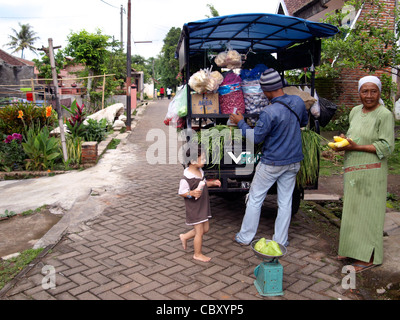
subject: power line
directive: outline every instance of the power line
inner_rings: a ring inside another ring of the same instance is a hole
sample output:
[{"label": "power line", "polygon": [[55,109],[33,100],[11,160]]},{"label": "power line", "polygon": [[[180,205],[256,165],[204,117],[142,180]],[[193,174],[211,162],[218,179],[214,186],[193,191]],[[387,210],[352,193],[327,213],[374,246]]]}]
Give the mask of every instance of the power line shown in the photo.
[{"label": "power line", "polygon": [[82,15],[83,16],[63,16],[43,17],[36,16],[36,17],[3,17],[0,16],[0,19],[56,19],[65,18],[69,18],[86,17]]},{"label": "power line", "polygon": [[120,8],[113,5],[103,0],[99,0],[102,2],[114,8],[119,9],[120,9]]}]

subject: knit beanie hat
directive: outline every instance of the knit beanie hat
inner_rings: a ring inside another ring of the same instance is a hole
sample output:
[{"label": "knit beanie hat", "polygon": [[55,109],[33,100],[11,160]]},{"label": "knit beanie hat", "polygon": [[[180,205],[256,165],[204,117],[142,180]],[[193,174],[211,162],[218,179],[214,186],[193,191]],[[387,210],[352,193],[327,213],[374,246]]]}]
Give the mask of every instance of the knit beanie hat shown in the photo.
[{"label": "knit beanie hat", "polygon": [[264,91],[274,91],[283,88],[283,83],[281,77],[277,71],[272,68],[270,68],[263,72],[259,80],[261,88]]}]

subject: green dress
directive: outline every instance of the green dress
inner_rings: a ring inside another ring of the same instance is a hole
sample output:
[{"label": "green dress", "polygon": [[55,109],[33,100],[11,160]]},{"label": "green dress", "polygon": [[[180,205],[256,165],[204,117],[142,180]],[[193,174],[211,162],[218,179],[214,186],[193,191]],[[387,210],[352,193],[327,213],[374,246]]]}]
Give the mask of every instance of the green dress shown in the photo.
[{"label": "green dress", "polygon": [[356,259],[362,261],[369,262],[373,253],[374,255],[373,264],[383,264],[383,231],[386,209],[387,181],[388,170],[387,157],[394,151],[394,117],[388,109],[381,105],[373,111],[368,113],[362,113],[363,105],[352,108],[349,118],[350,125],[347,136],[360,145],[368,145],[373,144],[376,148],[376,153],[349,151],[345,152],[344,171],[344,197],[339,246],[339,255]]}]

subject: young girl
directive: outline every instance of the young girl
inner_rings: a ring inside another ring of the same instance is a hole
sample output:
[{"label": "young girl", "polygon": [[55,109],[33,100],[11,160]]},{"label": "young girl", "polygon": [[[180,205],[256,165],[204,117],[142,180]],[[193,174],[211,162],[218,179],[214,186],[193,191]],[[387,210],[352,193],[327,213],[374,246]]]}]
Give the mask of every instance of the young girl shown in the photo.
[{"label": "young girl", "polygon": [[[194,155],[190,155],[190,149],[188,149],[186,155],[189,160],[188,166],[184,171],[184,177],[181,179],[178,193],[185,199],[186,211],[186,224],[193,226],[192,230],[184,234],[180,234],[180,238],[183,247],[186,251],[188,239],[194,238],[194,253],[193,258],[206,263],[212,259],[202,254],[202,243],[203,235],[209,231],[209,218],[211,218],[210,202],[209,200],[208,187],[221,186],[220,180],[206,181],[202,167],[204,166],[205,160],[200,151]],[[201,181],[205,182],[204,188],[202,191],[197,189]]]}]

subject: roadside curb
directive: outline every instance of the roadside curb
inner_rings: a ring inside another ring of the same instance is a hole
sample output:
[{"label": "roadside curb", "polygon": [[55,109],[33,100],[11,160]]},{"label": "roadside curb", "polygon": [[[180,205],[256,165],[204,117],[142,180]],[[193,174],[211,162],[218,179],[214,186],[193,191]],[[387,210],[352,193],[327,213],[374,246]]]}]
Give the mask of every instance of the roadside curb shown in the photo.
[{"label": "roadside curb", "polygon": [[323,207],[321,205],[314,201],[307,201],[308,203],[312,205],[314,210],[315,210],[321,215],[326,218],[329,222],[339,228],[340,228],[341,224],[341,220],[333,214],[330,210]]}]

